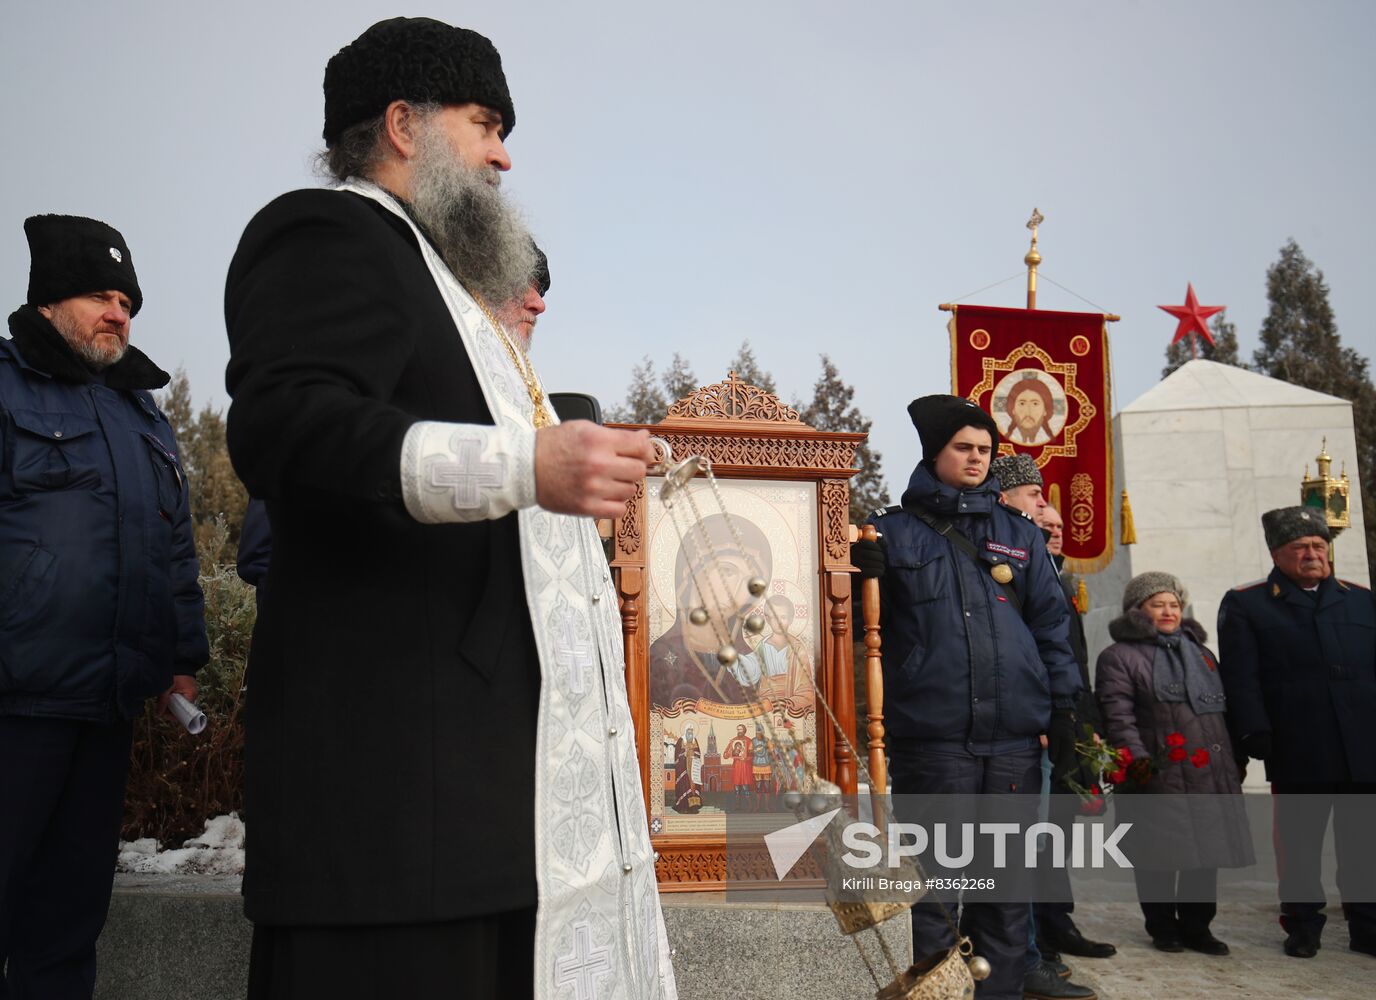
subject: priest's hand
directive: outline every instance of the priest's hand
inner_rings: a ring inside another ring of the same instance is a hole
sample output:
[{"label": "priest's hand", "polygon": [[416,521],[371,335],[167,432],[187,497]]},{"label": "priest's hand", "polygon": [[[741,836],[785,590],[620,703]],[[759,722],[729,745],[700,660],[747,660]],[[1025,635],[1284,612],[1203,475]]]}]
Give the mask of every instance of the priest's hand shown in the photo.
[{"label": "priest's hand", "polygon": [[541,507],[552,512],[608,518],[620,516],[657,456],[646,430],[633,431],[607,428],[586,420],[575,420],[540,429],[536,432],[535,461],[536,500]]}]

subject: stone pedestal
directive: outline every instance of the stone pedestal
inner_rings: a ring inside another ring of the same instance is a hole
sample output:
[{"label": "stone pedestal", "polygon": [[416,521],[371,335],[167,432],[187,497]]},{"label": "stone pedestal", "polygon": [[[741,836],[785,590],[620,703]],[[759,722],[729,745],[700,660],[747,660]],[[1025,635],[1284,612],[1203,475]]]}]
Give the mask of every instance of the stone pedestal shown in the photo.
[{"label": "stone pedestal", "polygon": [[[876,991],[854,944],[840,934],[831,911],[819,903],[734,903],[723,893],[672,893],[661,896],[680,996],[684,1000],[833,1000],[837,997],[870,997]],[[252,925],[244,918],[238,877],[142,875],[118,875],[107,924],[98,944],[96,1000],[242,1000],[246,989]],[[887,943],[905,968],[911,961],[911,924],[905,912],[884,924]],[[868,940],[870,961],[881,962],[877,946]]]},{"label": "stone pedestal", "polygon": [[1199,359],[1188,363],[1121,410],[1114,420],[1116,479],[1129,493],[1136,523],[1137,544],[1117,547],[1114,560],[1105,571],[1087,578],[1092,610],[1087,621],[1092,656],[1109,643],[1106,624],[1120,613],[1122,588],[1132,576],[1152,569],[1179,575],[1190,592],[1193,614],[1213,635],[1218,605],[1228,588],[1267,576],[1272,565],[1259,522],[1264,510],[1300,503],[1299,484],[1307,464],[1311,471],[1324,438],[1336,471],[1344,461],[1353,484],[1350,527],[1335,541],[1337,576],[1369,585],[1363,513],[1356,485],[1356,447],[1350,402],[1230,366]]}]

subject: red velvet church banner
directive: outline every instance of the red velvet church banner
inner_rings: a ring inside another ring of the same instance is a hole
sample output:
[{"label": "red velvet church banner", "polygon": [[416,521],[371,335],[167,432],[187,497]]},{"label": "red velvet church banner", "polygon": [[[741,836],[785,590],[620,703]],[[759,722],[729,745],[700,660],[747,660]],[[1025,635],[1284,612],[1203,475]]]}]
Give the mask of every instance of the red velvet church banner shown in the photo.
[{"label": "red velvet church banner", "polygon": [[1033,458],[1042,474],[1048,499],[1062,513],[1067,570],[1083,574],[1105,568],[1113,555],[1113,469],[1108,349],[1105,317],[1098,313],[1077,313],[956,305],[950,324],[953,393],[971,399],[992,415],[1002,434],[1001,454],[1027,453]]}]

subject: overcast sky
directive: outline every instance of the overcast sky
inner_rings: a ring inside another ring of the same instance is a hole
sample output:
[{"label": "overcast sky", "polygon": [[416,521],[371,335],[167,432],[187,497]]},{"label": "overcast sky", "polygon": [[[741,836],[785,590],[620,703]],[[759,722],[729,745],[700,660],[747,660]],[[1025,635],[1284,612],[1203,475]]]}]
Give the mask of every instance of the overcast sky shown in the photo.
[{"label": "overcast sky", "polygon": [[[223,276],[241,231],[254,212],[279,192],[316,183],[310,163],[321,143],[323,66],[330,55],[376,20],[401,13],[431,15],[487,33],[501,51],[517,114],[507,184],[550,256],[553,282],[534,357],[548,388],[593,392],[608,406],[624,399],[631,366],[647,353],[662,365],[679,350],[704,383],[718,380],[747,337],[785,396],[809,396],[825,351],[855,387],[897,498],[918,451],[904,408],[913,396],[950,389],[945,302],[1021,271],[1032,206],[1044,212],[1042,308],[1093,309],[1051,281],[1124,318],[1111,328],[1117,409],[1155,384],[1176,322],[1156,305],[1181,302],[1191,280],[1203,304],[1225,304],[1249,357],[1265,310],[1265,271],[1289,236],[1325,271],[1343,340],[1369,357],[1376,348],[1370,249],[1375,231],[1376,5],[1368,2],[963,2],[788,2],[411,4],[342,0],[238,0],[231,4],[0,0],[0,104],[7,122],[0,202],[0,303],[23,303],[29,264],[21,221],[40,211],[92,215],[121,228],[131,247],[147,302],[134,327],[135,342],[165,368],[186,367],[197,402],[224,406]],[[1018,307],[1025,292],[1021,277],[963,301]]]}]

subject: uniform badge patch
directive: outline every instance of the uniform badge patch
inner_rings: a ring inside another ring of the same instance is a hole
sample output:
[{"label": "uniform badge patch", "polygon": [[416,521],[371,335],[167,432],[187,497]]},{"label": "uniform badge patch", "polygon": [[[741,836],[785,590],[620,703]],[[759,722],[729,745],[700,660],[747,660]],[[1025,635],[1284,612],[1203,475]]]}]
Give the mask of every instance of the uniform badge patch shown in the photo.
[{"label": "uniform badge patch", "polygon": [[1009,558],[1024,560],[1028,559],[1028,554],[1027,550],[1018,548],[1013,548],[992,540],[985,541],[985,550],[1003,555]]}]

